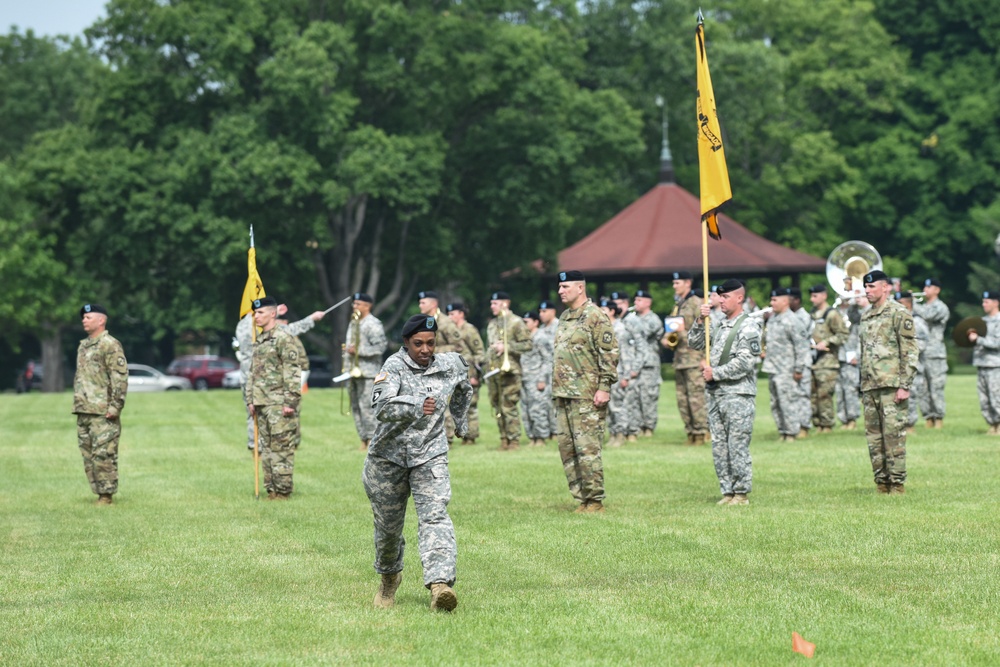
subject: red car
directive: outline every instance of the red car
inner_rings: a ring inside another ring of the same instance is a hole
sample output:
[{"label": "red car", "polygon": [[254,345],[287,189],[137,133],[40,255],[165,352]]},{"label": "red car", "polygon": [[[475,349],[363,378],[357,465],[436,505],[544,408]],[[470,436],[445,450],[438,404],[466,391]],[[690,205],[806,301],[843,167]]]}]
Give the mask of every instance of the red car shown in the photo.
[{"label": "red car", "polygon": [[236,360],[212,355],[186,355],[174,359],[167,368],[167,374],[187,378],[196,390],[206,390],[211,387],[217,388],[222,386],[222,380],[226,373],[239,368],[239,364]]}]

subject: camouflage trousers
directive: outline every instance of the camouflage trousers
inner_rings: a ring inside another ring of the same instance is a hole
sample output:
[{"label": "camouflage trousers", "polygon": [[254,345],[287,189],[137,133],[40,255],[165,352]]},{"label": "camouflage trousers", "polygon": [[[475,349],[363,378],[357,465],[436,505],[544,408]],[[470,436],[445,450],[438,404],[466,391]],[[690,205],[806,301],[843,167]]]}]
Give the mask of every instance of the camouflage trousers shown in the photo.
[{"label": "camouflage trousers", "polygon": [[708,434],[708,424],[706,404],[705,381],[700,368],[675,369],[676,394],[678,410],[688,435]]},{"label": "camouflage trousers", "polygon": [[118,487],[118,449],[121,430],[120,419],[110,420],[103,415],[87,414],[77,414],[77,423],[78,445],[82,456],[84,469],[93,494],[116,494]]},{"label": "camouflage trousers", "polygon": [[917,407],[918,403],[918,395],[911,386],[910,398],[908,400],[908,407],[905,422],[906,427],[914,427],[919,420],[919,416]]},{"label": "camouflage trousers", "polygon": [[369,442],[374,434],[376,424],[372,404],[373,378],[363,378],[349,378],[348,383],[348,389],[352,414],[357,432],[361,440]]},{"label": "camouflage trousers", "polygon": [[923,377],[926,389],[922,394],[923,398],[920,402],[920,410],[924,418],[944,419],[945,413],[945,401],[944,390],[948,368],[946,359],[925,359],[923,363]]},{"label": "camouflage trousers", "polygon": [[923,368],[921,366],[915,376],[911,387],[910,400],[909,398],[910,405],[908,413],[908,425],[915,425],[919,420],[919,416],[917,410],[918,407],[923,407],[926,400],[927,386],[926,379],[923,374]]},{"label": "camouflage trousers", "polygon": [[658,419],[658,404],[662,380],[659,366],[643,367],[635,381],[638,386],[638,403],[640,416],[639,429],[655,430]]},{"label": "camouflage trousers", "polygon": [[513,442],[519,442],[521,433],[521,424],[518,407],[521,394],[521,375],[511,373],[499,373],[488,380],[488,390],[493,413],[497,419],[500,438]]},{"label": "camouflage trousers", "polygon": [[561,459],[571,495],[580,503],[603,501],[605,494],[601,444],[603,439],[603,433],[607,410],[606,406],[599,408],[595,407],[591,399],[578,399],[554,398],[554,403],[559,423],[559,433],[557,437]]},{"label": "camouflage trousers", "polygon": [[850,421],[856,421],[861,417],[860,396],[860,371],[857,365],[842,363],[839,370],[835,392],[835,401],[837,414],[840,421],[845,424]]},{"label": "camouflage trousers", "polygon": [[611,388],[608,406],[608,429],[611,434],[633,435],[638,433],[640,420],[632,417],[639,414],[638,401],[638,386],[633,382],[629,382],[628,387],[622,388],[620,382],[616,382]]},{"label": "camouflage trousers", "polygon": [[812,423],[817,427],[832,428],[835,424],[834,396],[839,372],[838,368],[818,368],[812,370],[811,399]]},{"label": "camouflage trousers", "polygon": [[723,495],[751,493],[752,488],[752,461],[749,449],[755,415],[755,396],[732,394],[709,394],[708,402],[708,417],[712,440],[712,450],[715,469]]},{"label": "camouflage trousers", "polygon": [[810,368],[806,368],[803,372],[803,377],[798,382],[798,399],[795,404],[795,410],[800,428],[808,430],[812,427],[812,403],[811,399],[812,387],[812,372]]},{"label": "camouflage trousers", "polygon": [[865,428],[875,484],[903,484],[906,480],[906,422],[909,400],[896,403],[894,399],[897,389],[892,387],[871,390],[864,393],[862,397],[865,417]]},{"label": "camouflage trousers", "polygon": [[281,405],[256,406],[258,427],[259,449],[266,491],[284,494],[290,494],[293,490],[293,476],[295,452],[300,442],[299,415],[285,416]]},{"label": "camouflage trousers", "polygon": [[432,583],[446,583],[450,586],[455,584],[457,549],[454,528],[447,509],[451,496],[450,480],[446,453],[416,467],[406,468],[379,457],[370,455],[366,458],[362,474],[362,481],[373,511],[374,521],[375,571],[380,574],[393,574],[402,570],[405,542],[403,531],[407,500],[412,494],[418,522],[418,544],[423,571],[424,585],[429,588]]},{"label": "camouflage trousers", "polygon": [[769,378],[769,388],[771,413],[780,435],[796,436],[800,430],[800,422],[798,417],[797,408],[800,397],[799,386],[790,373],[774,373]]},{"label": "camouflage trousers", "polygon": [[480,390],[480,383],[473,386],[471,402],[467,415],[468,427],[468,434],[466,437],[472,439],[478,439],[480,434],[480,427],[478,410],[478,406]]},{"label": "camouflage trousers", "polygon": [[981,413],[988,424],[992,426],[1000,424],[1000,368],[992,367],[993,368],[979,367],[978,371],[977,386],[979,398]]},{"label": "camouflage trousers", "polygon": [[545,389],[540,391],[537,388],[537,380],[530,378],[523,378],[521,395],[524,418],[524,428],[526,436],[530,439],[547,439],[553,435],[550,429],[549,415],[552,404],[551,389],[551,383],[546,384]]}]

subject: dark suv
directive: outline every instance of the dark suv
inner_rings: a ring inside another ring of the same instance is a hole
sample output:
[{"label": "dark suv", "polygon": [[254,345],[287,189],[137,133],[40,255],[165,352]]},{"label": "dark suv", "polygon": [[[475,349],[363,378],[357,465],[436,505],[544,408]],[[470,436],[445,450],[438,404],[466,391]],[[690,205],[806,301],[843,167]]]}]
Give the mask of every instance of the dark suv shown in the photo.
[{"label": "dark suv", "polygon": [[233,359],[210,355],[186,355],[174,359],[167,368],[167,374],[188,378],[196,390],[205,390],[211,387],[221,387],[223,376],[228,372],[239,368],[239,363]]}]

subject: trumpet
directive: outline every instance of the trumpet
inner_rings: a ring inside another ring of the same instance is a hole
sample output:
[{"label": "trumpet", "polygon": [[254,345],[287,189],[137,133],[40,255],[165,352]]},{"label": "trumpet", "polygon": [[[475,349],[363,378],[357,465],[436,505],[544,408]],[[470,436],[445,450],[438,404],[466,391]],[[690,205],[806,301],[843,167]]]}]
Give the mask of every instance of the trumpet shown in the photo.
[{"label": "trumpet", "polygon": [[508,345],[508,311],[502,310],[499,315],[503,318],[502,340],[503,348],[503,360],[499,370],[504,373],[509,373],[511,369],[511,366],[509,358]]},{"label": "trumpet", "polygon": [[762,318],[769,315],[773,312],[773,308],[769,306],[769,307],[752,312],[748,314],[748,317],[760,317]]},{"label": "trumpet", "polygon": [[358,378],[362,376],[362,372],[360,368],[359,360],[360,352],[360,325],[361,313],[357,309],[352,312],[351,318],[354,328],[352,339],[352,343],[354,351],[351,357],[351,361],[350,378]]}]

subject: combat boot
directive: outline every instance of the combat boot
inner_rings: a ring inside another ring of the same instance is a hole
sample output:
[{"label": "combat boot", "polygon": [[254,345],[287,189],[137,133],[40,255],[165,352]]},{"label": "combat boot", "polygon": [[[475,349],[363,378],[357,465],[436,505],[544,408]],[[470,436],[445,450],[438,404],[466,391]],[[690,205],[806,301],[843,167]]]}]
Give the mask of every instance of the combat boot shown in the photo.
[{"label": "combat boot", "polygon": [[464,437],[461,444],[464,445],[472,445],[476,444],[476,439],[474,438],[468,437]]},{"label": "combat boot", "polygon": [[943,427],[943,418],[937,418],[935,419],[934,428],[937,429],[942,429]]},{"label": "combat boot", "polygon": [[890,494],[890,488],[889,484],[883,483],[879,483],[877,486],[877,492],[880,494]]},{"label": "combat boot", "polygon": [[96,502],[97,505],[113,505],[113,498],[111,494],[100,494]]},{"label": "combat boot", "polygon": [[500,448],[499,446],[500,451],[504,451],[508,450],[508,440],[505,438],[501,438],[500,441]]},{"label": "combat boot", "polygon": [[361,451],[367,451],[369,446],[369,440],[362,440],[359,449]]},{"label": "combat boot", "polygon": [[914,426],[909,426],[907,427],[906,428],[906,432],[909,436],[910,435],[914,434],[916,430]]},{"label": "combat boot", "polygon": [[847,430],[855,430],[856,428],[856,420],[851,419],[843,426]]},{"label": "combat boot", "polygon": [[455,609],[458,603],[456,594],[451,587],[444,583],[431,583],[431,610],[451,611]]},{"label": "combat boot", "polygon": [[637,442],[638,438],[636,434],[629,434],[626,439],[626,441],[632,443]]},{"label": "combat boot", "polygon": [[722,497],[717,503],[717,505],[727,505],[731,503],[733,499],[735,494],[727,494],[722,496]]},{"label": "combat boot", "polygon": [[992,424],[986,434],[988,435],[1000,435],[1000,425],[996,424]]},{"label": "combat boot", "polygon": [[892,484],[889,489],[889,495],[901,495],[905,494],[905,489],[903,484]]},{"label": "combat boot", "polygon": [[508,443],[508,447],[507,447],[509,451],[514,451],[519,449],[520,444],[519,440],[509,440]]},{"label": "combat boot", "polygon": [[284,501],[288,500],[291,494],[290,492],[288,493],[274,492],[274,497],[268,499],[279,501]]},{"label": "combat boot", "polygon": [[574,511],[574,513],[578,513],[582,514],[588,512],[587,506],[587,502],[582,502]]},{"label": "combat boot", "polygon": [[735,494],[729,504],[730,505],[750,505],[749,500],[746,494]]},{"label": "combat boot", "polygon": [[931,429],[935,427],[935,419],[933,418],[927,418],[925,424],[926,428]]},{"label": "combat boot", "polygon": [[642,437],[653,437],[653,431],[652,429],[644,428],[641,433]]},{"label": "combat boot", "polygon": [[586,513],[605,513],[605,508],[601,500],[591,501],[586,505]]},{"label": "combat boot", "polygon": [[793,439],[804,439],[808,437],[809,435],[809,430],[804,428],[801,428],[799,432],[796,436],[793,436]]},{"label": "combat boot", "polygon": [[381,574],[381,582],[375,595],[373,603],[375,608],[383,608],[387,609],[393,607],[395,603],[395,594],[401,582],[402,576],[402,572],[390,574]]}]

